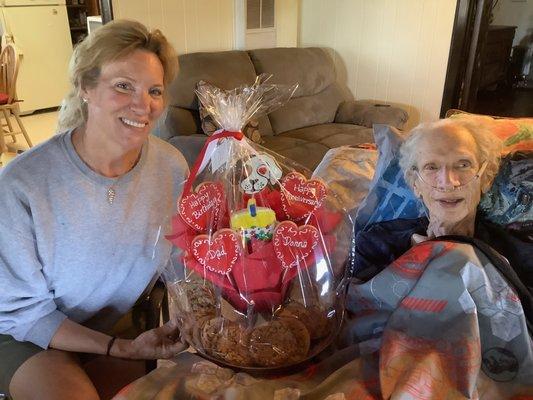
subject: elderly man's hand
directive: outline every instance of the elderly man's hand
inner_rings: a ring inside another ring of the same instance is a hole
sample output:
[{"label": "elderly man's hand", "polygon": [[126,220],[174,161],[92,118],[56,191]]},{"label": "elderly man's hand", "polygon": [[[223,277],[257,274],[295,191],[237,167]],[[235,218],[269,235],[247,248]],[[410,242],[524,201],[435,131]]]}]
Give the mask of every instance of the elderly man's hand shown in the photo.
[{"label": "elderly man's hand", "polygon": [[413,246],[422,242],[447,235],[454,235],[473,236],[472,228],[475,224],[467,218],[459,222],[455,223],[444,222],[434,216],[430,216],[430,219],[427,231],[425,236],[420,234],[414,233],[411,237],[411,245]]},{"label": "elderly man's hand", "polygon": [[117,339],[110,352],[112,356],[131,359],[162,359],[171,358],[184,350],[189,346],[180,340],[180,334],[175,321],[170,321],[162,326],[143,333],[133,340],[129,340]]},{"label": "elderly man's hand", "polygon": [[472,217],[468,217],[456,222],[443,221],[430,215],[430,219],[427,231],[427,235],[429,239],[436,238],[440,236],[449,235],[454,235],[473,236],[474,221]]}]

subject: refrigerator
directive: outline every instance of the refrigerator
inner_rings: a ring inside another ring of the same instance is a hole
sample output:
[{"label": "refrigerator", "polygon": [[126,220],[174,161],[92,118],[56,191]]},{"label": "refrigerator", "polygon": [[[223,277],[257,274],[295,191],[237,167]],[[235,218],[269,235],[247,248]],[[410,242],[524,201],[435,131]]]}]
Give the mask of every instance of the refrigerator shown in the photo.
[{"label": "refrigerator", "polygon": [[21,113],[26,114],[37,110],[58,107],[69,89],[68,72],[68,65],[72,50],[72,46],[65,0],[0,0],[0,32],[2,36],[2,43],[13,42],[20,55],[17,85],[17,98],[24,101],[19,103]]}]

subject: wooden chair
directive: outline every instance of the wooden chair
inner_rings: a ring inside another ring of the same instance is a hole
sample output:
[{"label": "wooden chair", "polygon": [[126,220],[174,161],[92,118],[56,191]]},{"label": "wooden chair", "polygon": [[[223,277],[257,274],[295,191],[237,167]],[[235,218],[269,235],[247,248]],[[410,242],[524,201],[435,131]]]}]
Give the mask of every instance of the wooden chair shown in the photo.
[{"label": "wooden chair", "polygon": [[[6,120],[1,122],[2,135],[8,137],[10,136],[13,143],[17,142],[16,135],[22,134],[30,148],[32,143],[19,115],[18,100],[16,94],[16,83],[19,65],[19,57],[14,46],[8,42],[3,49],[0,55],[0,109],[1,113],[0,120],[2,116]],[[13,116],[17,124],[19,129],[15,130],[10,117]],[[0,145],[5,141],[0,140]],[[7,146],[9,149],[9,142]]]}]

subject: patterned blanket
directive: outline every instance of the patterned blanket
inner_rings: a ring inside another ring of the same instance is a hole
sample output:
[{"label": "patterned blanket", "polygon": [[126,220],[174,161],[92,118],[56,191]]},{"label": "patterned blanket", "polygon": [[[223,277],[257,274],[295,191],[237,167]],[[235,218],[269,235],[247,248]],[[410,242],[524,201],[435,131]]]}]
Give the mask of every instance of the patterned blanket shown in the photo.
[{"label": "patterned blanket", "polygon": [[219,367],[192,353],[181,353],[170,367],[159,368],[123,389],[114,399],[120,400],[161,399],[274,399],[278,400],[315,399],[339,400],[344,399],[498,399],[533,400],[533,345],[521,304],[515,292],[481,252],[466,244],[447,242],[424,242],[411,249],[368,282],[361,284],[353,282],[349,285],[346,303],[346,317],[337,341],[330,349],[300,371],[287,375],[260,377]]}]

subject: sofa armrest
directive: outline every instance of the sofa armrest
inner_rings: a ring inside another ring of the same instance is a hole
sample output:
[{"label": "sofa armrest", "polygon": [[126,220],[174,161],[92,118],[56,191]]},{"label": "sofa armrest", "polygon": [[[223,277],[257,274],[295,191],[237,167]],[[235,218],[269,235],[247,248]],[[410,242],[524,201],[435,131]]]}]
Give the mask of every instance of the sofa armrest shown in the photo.
[{"label": "sofa armrest", "polygon": [[399,129],[403,128],[409,117],[406,111],[398,107],[392,106],[388,104],[379,103],[368,101],[345,101],[340,104],[336,114],[335,122],[340,123],[350,123],[372,128],[373,124],[387,124]]}]

